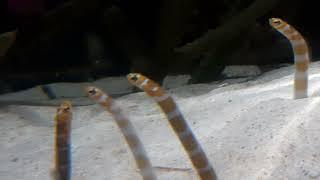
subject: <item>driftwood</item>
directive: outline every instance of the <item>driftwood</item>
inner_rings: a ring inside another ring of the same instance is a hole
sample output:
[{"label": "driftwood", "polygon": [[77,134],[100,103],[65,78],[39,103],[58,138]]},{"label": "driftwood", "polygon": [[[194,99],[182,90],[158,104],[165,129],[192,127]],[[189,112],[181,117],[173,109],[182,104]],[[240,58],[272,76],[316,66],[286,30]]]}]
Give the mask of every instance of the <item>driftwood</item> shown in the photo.
[{"label": "driftwood", "polygon": [[229,20],[224,24],[217,28],[213,30],[209,30],[205,35],[195,40],[194,41],[176,49],[176,51],[180,52],[189,53],[206,53],[212,50],[217,48],[217,46],[221,46],[220,44],[228,43],[245,30],[256,22],[256,19],[262,16],[271,10],[276,4],[278,0],[256,0],[252,5],[247,8],[240,13]]},{"label": "driftwood", "polygon": [[228,56],[233,50],[241,45],[239,43],[244,41],[242,40],[246,38],[246,32],[256,23],[256,19],[262,16],[272,9],[276,5],[277,1],[275,0],[257,0],[247,8],[240,13],[229,20],[224,24],[213,30],[209,30],[205,35],[195,40],[194,41],[176,49],[177,52],[180,52],[192,54],[204,54],[205,58],[203,59],[202,66],[195,70],[194,74],[192,76],[192,82],[204,82],[212,80],[212,78],[217,76],[223,69],[223,61],[224,57]]},{"label": "driftwood", "polygon": [[160,12],[156,30],[155,43],[155,47],[152,52],[153,52],[152,58],[154,65],[159,67],[157,74],[162,78],[170,71],[169,67],[173,64],[178,61],[177,56],[174,51],[174,49],[178,44],[180,42],[185,30],[185,25],[187,21],[192,15],[193,8],[194,2],[193,0],[163,0],[161,7],[162,7]]}]

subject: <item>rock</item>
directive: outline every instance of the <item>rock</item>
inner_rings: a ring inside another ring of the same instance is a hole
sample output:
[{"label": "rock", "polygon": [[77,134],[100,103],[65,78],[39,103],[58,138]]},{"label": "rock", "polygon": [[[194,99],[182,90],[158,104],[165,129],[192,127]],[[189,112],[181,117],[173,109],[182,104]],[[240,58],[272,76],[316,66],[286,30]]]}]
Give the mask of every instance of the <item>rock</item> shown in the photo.
[{"label": "rock", "polygon": [[259,67],[254,65],[234,65],[230,66],[226,66],[222,73],[223,76],[230,78],[245,77],[252,76],[256,76],[261,74],[262,73]]},{"label": "rock", "polygon": [[179,87],[185,85],[187,85],[189,80],[192,77],[189,75],[179,75],[175,76],[166,76],[164,80],[163,81],[163,85],[162,85],[165,89],[169,89]]}]

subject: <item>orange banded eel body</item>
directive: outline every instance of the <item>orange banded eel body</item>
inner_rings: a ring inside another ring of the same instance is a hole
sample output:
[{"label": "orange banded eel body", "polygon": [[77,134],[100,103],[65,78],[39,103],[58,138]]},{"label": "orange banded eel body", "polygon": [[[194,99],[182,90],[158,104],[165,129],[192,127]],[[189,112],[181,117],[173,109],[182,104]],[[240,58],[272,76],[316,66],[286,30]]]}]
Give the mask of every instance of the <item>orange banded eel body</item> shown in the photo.
[{"label": "orange banded eel body", "polygon": [[136,73],[131,73],[127,75],[128,80],[132,85],[136,86],[144,91],[158,103],[162,110],[165,114],[171,126],[175,132],[182,144],[193,164],[197,172],[201,179],[206,180],[213,180],[217,179],[215,172],[201,146],[192,132],[184,118],[173,99],[167,94],[165,92],[158,84],[144,76],[140,74]]},{"label": "orange banded eel body", "polygon": [[278,18],[270,18],[269,20],[269,24],[287,38],[290,42],[293,50],[294,56],[295,69],[294,80],[294,99],[298,99],[308,97],[308,69],[310,60],[309,53],[309,49],[307,44],[305,40],[301,34],[293,27],[286,22]]},{"label": "orange banded eel body", "polygon": [[99,89],[95,87],[87,87],[86,89],[87,95],[106,109],[112,115],[125,139],[128,144],[135,159],[137,165],[140,170],[140,173],[144,180],[155,180],[157,179],[154,172],[146,152],[133,126],[129,120],[124,116],[121,110],[118,106],[114,100],[105,93]]},{"label": "orange banded eel body", "polygon": [[71,110],[72,106],[70,102],[68,101],[64,101],[57,110],[57,112],[55,118],[55,167],[53,171],[53,175],[55,180],[70,180],[71,178],[71,158],[70,147],[71,143],[70,139],[71,133],[71,128],[72,112]]}]

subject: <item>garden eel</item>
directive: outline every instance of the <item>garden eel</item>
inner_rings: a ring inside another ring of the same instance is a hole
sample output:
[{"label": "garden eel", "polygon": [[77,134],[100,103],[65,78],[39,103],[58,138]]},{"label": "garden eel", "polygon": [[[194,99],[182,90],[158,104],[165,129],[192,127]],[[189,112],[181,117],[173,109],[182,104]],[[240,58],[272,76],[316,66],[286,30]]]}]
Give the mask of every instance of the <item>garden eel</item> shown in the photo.
[{"label": "garden eel", "polygon": [[51,172],[51,174],[54,180],[70,180],[71,178],[71,154],[70,150],[71,142],[71,131],[72,111],[72,107],[71,102],[67,101],[64,101],[57,109],[57,110],[55,118],[55,163],[54,168]]},{"label": "garden eel", "polygon": [[92,99],[97,102],[107,110],[113,117],[116,123],[124,137],[135,159],[137,165],[140,171],[140,173],[144,180],[155,180],[157,179],[154,172],[146,152],[133,126],[129,120],[124,116],[121,110],[115,101],[109,96],[101,90],[95,87],[90,86],[86,88],[87,95]]},{"label": "garden eel", "polygon": [[217,178],[213,168],[210,163],[204,151],[189,127],[183,116],[179,110],[174,100],[167,94],[165,92],[158,84],[144,76],[140,74],[136,73],[131,73],[127,75],[128,80],[132,85],[136,86],[144,91],[158,103],[162,110],[165,114],[171,126],[181,142],[196,170],[198,174],[202,180],[216,180]]},{"label": "garden eel", "polygon": [[270,18],[269,20],[269,24],[287,38],[290,42],[293,50],[294,56],[295,69],[294,80],[294,99],[298,99],[308,97],[308,69],[310,60],[309,53],[309,49],[305,39],[303,37],[297,30],[286,22],[281,19],[277,18]]}]

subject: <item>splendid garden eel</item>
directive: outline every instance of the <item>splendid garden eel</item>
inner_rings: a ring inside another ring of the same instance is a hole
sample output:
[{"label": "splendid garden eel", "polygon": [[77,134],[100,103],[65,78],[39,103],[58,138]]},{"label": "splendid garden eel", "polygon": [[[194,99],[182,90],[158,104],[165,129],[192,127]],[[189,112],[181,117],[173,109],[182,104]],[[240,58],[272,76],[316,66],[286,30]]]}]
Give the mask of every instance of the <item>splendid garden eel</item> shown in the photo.
[{"label": "splendid garden eel", "polygon": [[299,99],[308,97],[308,70],[310,59],[309,49],[305,39],[303,37],[295,28],[283,20],[279,18],[270,18],[269,20],[269,24],[275,29],[287,38],[290,42],[293,50],[294,58],[295,69],[294,78],[294,96],[293,94],[294,99]]},{"label": "splendid garden eel", "polygon": [[101,90],[95,87],[90,86],[85,89],[89,97],[98,103],[108,111],[113,117],[120,130],[126,141],[135,159],[137,165],[140,171],[140,173],[144,180],[155,180],[157,179],[154,172],[146,152],[133,126],[131,123],[122,112],[120,108],[114,100],[109,96]]},{"label": "splendid garden eel", "polygon": [[51,172],[54,180],[70,180],[71,178],[71,132],[72,110],[72,106],[70,102],[68,101],[64,101],[57,109],[55,120],[55,159],[54,168]]},{"label": "splendid garden eel", "polygon": [[172,97],[163,90],[160,85],[140,74],[136,73],[131,73],[127,75],[127,77],[129,82],[133,85],[141,89],[145,92],[152,98],[153,98],[160,107],[165,114],[172,128],[182,144],[198,174],[202,180],[213,180],[217,179],[215,172],[211,164],[202,148],[200,144],[194,135],[191,130],[179,109]]}]

